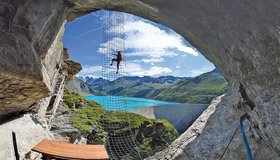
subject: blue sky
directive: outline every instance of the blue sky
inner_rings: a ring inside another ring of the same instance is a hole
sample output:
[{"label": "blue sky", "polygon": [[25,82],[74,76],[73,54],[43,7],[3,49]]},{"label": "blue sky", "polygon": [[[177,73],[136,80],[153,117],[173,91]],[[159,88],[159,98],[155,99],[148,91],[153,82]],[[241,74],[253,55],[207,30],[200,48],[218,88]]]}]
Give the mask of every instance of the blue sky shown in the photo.
[{"label": "blue sky", "polygon": [[[130,14],[110,11],[104,11],[102,10],[88,14],[66,24],[63,40],[64,46],[68,49],[71,59],[81,64],[83,69],[77,76],[85,76],[98,77],[102,76],[102,66],[107,66],[115,51],[116,50],[123,50],[124,59],[121,74],[128,76],[152,76],[156,77],[166,75],[170,75],[182,77],[192,77],[214,69],[214,65],[207,60],[183,38],[172,30],[164,26]],[[122,17],[121,23],[116,22],[116,17]],[[104,52],[109,53],[104,56]],[[105,58],[106,63],[103,62]]]}]

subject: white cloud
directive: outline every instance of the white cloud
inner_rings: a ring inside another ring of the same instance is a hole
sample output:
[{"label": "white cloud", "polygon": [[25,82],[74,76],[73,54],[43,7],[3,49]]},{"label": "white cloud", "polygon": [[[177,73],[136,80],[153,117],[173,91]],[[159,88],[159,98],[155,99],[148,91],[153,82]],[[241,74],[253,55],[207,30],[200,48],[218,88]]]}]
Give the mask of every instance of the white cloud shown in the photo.
[{"label": "white cloud", "polygon": [[127,66],[125,71],[127,76],[153,76],[157,75],[170,73],[173,71],[166,67],[153,66],[150,68],[146,70],[142,68],[142,66],[136,63],[127,63],[126,66]]},{"label": "white cloud", "polygon": [[178,69],[181,68],[181,66],[177,66],[179,65],[176,66],[174,67]]},{"label": "white cloud", "polygon": [[83,78],[87,77],[95,79],[99,78],[100,76],[95,75],[91,74],[87,74],[89,75],[82,76]]},{"label": "white cloud", "polygon": [[80,79],[81,79],[81,77],[84,82],[86,78],[87,77],[95,79],[99,78],[100,76],[95,75],[91,74],[83,75],[78,74],[74,76]]},{"label": "white cloud", "polygon": [[162,62],[165,60],[162,58],[142,58],[144,59],[131,60],[130,62],[140,63],[144,63],[142,62],[147,63],[151,63],[149,64],[155,63]]},{"label": "white cloud", "polygon": [[117,37],[115,37],[110,40],[106,42],[101,44],[99,49],[98,50],[99,53],[107,54],[110,53],[115,53],[117,48],[117,50],[124,50],[125,44],[124,46],[125,42],[124,42],[125,40],[124,39]]},{"label": "white cloud", "polygon": [[122,37],[119,35],[125,34],[125,42],[124,42],[118,38],[114,38],[102,44],[99,50],[100,51],[105,48],[109,48],[111,50],[123,50],[122,48],[120,49],[118,45],[121,45],[125,43],[125,48],[133,51],[125,55],[130,56],[143,56],[156,58],[161,57],[167,56],[172,57],[178,55],[170,50],[179,51],[196,56],[198,56],[198,52],[194,49],[185,45],[182,37],[177,34],[173,32],[169,33],[163,30],[158,27],[146,22],[142,20],[136,20],[130,19],[123,22],[125,24],[115,25],[119,23],[113,23],[113,25],[108,29],[107,33],[114,34],[117,36]]},{"label": "white cloud", "polygon": [[197,76],[201,74],[206,73],[202,70],[196,69],[195,70],[191,70],[190,73],[191,76]]},{"label": "white cloud", "polygon": [[101,72],[102,70],[102,66],[83,66],[81,71],[80,71],[78,75],[82,77],[83,76],[91,75],[92,73]]},{"label": "white cloud", "polygon": [[163,62],[163,58],[152,58],[148,59],[142,59],[141,61],[145,63],[149,63],[158,62]]},{"label": "white cloud", "polygon": [[158,50],[162,51],[162,50],[166,51],[168,49],[176,49],[180,51],[196,56],[199,54],[192,48],[187,46],[183,43],[183,38],[176,34],[172,33],[168,33],[165,31],[160,29],[160,28],[149,23],[138,20],[139,21],[134,21],[128,22],[124,24],[124,31],[126,34],[126,44],[127,48],[138,49],[145,51],[154,50],[152,51]]},{"label": "white cloud", "polygon": [[167,50],[168,49],[157,49],[141,50],[137,49],[139,50],[133,50],[135,51],[126,53],[126,56],[137,56],[150,57],[154,58],[165,57],[171,57],[179,55],[175,53]]},{"label": "white cloud", "polygon": [[152,67],[148,70],[146,71],[146,75],[152,76],[157,75],[171,73],[172,71],[172,70],[166,67],[162,67],[154,66]]},{"label": "white cloud", "polygon": [[189,76],[194,77],[202,74],[213,70],[214,68],[215,70],[215,66],[213,65],[209,66],[196,69],[189,71]]}]

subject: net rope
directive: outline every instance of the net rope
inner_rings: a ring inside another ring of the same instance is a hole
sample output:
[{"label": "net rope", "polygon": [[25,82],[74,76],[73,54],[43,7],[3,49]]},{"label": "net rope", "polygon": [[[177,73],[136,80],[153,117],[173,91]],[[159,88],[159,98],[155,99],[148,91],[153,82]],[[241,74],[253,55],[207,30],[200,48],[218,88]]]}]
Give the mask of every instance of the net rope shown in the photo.
[{"label": "net rope", "polygon": [[[125,42],[124,25],[125,15],[120,12],[114,11],[106,12],[104,17],[102,20],[102,40],[103,48],[101,52],[103,55],[102,74],[103,78],[112,81],[125,75],[126,62],[125,47]],[[136,139],[136,134],[133,130],[133,128],[128,115],[126,123],[110,123],[103,121],[104,128],[107,133],[108,137],[105,146],[108,152],[111,159],[123,159],[127,155],[134,159],[142,159],[141,155],[137,149],[137,145],[139,144]],[[126,102],[124,97],[115,96],[118,91],[114,90],[106,96],[104,104],[107,106],[107,110],[116,110],[120,112],[126,112],[127,106]],[[116,73],[117,68],[115,61],[113,65],[110,65],[112,58],[117,57],[112,54],[117,54],[117,51],[122,51],[123,60],[120,62],[119,71],[120,72]],[[116,135],[114,135],[117,131],[126,127],[126,132],[121,132]],[[121,81],[117,81],[121,86],[125,86],[125,82]],[[104,83],[103,86],[105,87],[109,87],[110,83]],[[112,115],[111,119],[117,119]]]}]

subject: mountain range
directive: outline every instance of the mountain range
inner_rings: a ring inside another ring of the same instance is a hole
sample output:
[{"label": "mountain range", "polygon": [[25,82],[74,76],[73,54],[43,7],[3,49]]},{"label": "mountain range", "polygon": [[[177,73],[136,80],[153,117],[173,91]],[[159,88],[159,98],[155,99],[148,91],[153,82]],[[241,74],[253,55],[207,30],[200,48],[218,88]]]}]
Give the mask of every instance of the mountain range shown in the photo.
[{"label": "mountain range", "polygon": [[78,92],[86,94],[103,95],[110,95],[123,96],[145,98],[168,101],[183,103],[199,103],[208,104],[215,97],[226,92],[227,87],[227,83],[222,74],[216,69],[212,71],[195,77],[185,77],[163,76],[157,78],[148,76],[141,77],[135,76],[127,76],[121,77],[113,81],[110,81],[103,78],[99,78],[95,79],[90,77],[81,78],[85,81],[83,81],[77,78],[69,82],[67,86],[71,86],[70,89]]},{"label": "mountain range", "polygon": [[95,89],[87,83],[80,79],[76,77],[74,79],[70,81],[66,84],[66,88],[72,90],[74,92],[81,93],[79,94],[86,95],[92,94],[95,95],[103,95],[101,96],[105,95],[105,94]]}]

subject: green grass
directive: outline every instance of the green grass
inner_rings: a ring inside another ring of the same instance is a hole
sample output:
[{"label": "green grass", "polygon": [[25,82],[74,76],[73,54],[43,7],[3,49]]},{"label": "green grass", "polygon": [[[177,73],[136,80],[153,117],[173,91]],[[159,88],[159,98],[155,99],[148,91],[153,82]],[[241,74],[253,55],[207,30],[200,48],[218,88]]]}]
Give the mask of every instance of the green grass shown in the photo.
[{"label": "green grass", "polygon": [[207,75],[202,75],[193,79],[185,80],[171,85],[162,90],[159,94],[152,98],[160,100],[173,101],[183,103],[210,103],[210,102],[213,98],[226,92],[227,84],[227,82],[223,79],[225,78],[218,78],[205,74]]},{"label": "green grass", "polygon": [[65,104],[69,106],[70,107],[78,103],[83,101],[84,99],[80,94],[73,92],[72,92],[69,90],[65,89],[64,93],[64,97],[63,99]]},{"label": "green grass", "polygon": [[[170,143],[178,137],[178,133],[176,129],[167,121],[163,119],[156,120],[147,118],[137,114],[128,112],[118,111],[107,111],[103,109],[101,105],[95,102],[86,100],[80,95],[65,89],[64,101],[66,104],[75,105],[82,102],[87,105],[80,109],[76,109],[69,107],[72,113],[70,120],[71,124],[76,128],[84,133],[87,133],[87,143],[92,144],[104,144],[107,139],[111,136],[117,136],[126,135],[130,131],[135,131],[137,140],[140,143],[137,148],[143,157],[151,156],[156,152],[166,148],[166,142]],[[112,130],[109,133],[104,124],[109,124],[119,127]],[[98,132],[94,134],[90,131],[92,130],[92,126],[96,126]],[[131,159],[133,155],[123,155],[122,159]],[[163,131],[159,133],[157,129]]]}]

